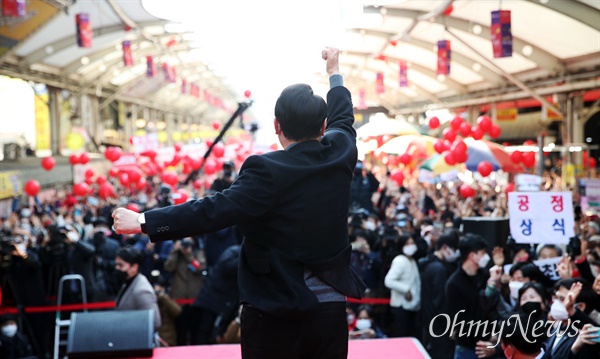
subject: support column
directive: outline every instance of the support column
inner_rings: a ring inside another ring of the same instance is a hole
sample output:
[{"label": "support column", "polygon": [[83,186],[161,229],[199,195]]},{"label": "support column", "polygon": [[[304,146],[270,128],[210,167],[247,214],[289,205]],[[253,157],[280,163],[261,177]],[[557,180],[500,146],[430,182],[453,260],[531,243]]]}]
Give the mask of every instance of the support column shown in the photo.
[{"label": "support column", "polygon": [[50,134],[51,152],[53,156],[61,156],[60,145],[60,126],[61,118],[59,98],[60,94],[60,89],[53,87],[48,86],[48,91],[49,95],[48,100],[50,124]]}]

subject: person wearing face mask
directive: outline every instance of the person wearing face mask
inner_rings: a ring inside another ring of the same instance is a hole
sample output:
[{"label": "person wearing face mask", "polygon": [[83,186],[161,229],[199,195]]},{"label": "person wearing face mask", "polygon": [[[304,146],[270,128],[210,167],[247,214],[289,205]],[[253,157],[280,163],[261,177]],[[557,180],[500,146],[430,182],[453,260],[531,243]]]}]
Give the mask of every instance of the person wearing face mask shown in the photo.
[{"label": "person wearing face mask", "polygon": [[[455,264],[460,255],[458,248],[459,239],[457,231],[452,230],[446,230],[440,237],[436,243],[436,251],[419,260],[419,266],[421,277],[421,295],[422,299],[421,306],[421,312],[423,327],[422,343],[432,358],[452,358],[454,349],[454,345],[448,336],[436,337],[432,336],[428,329],[433,318],[440,313],[446,313],[446,302],[444,292],[445,283],[455,268]],[[434,333],[440,333],[444,331],[444,324],[440,321],[434,321]]]},{"label": "person wearing face mask", "polygon": [[[543,346],[543,342],[539,340],[535,340],[537,334],[540,330],[535,328],[535,323],[532,321],[528,321],[528,316],[522,313],[518,313],[518,319],[516,318],[505,322],[505,327],[501,334],[501,348],[506,359],[539,359],[546,358]],[[518,323],[523,323],[522,326]]]},{"label": "person wearing face mask", "polygon": [[353,268],[364,282],[368,289],[373,295],[379,295],[372,291],[379,291],[381,280],[381,270],[382,266],[381,257],[377,252],[371,250],[371,248],[367,239],[367,233],[362,230],[357,230],[355,233],[355,238],[351,243],[352,249],[350,263]]},{"label": "person wearing face mask", "polygon": [[[480,297],[485,289],[488,276],[486,269],[491,259],[487,251],[487,244],[481,236],[468,233],[459,241],[460,261],[460,266],[449,278],[446,284],[445,290],[448,310],[447,314],[452,318],[457,317],[457,321],[474,322],[485,320],[484,310],[480,301]],[[454,333],[455,348],[454,359],[468,359],[477,358],[475,351],[476,343],[481,340],[488,340],[481,331],[467,335],[459,336],[456,329]],[[487,284],[495,287],[498,283],[492,281]]]},{"label": "person wearing face mask", "polygon": [[548,319],[556,321],[551,337],[545,343],[545,347],[546,355],[543,359],[557,359],[578,357],[581,358],[596,358],[599,356],[587,356],[587,349],[580,353],[574,353],[572,348],[577,338],[577,332],[582,330],[583,326],[587,324],[594,326],[599,326],[599,323],[590,318],[589,314],[593,311],[598,308],[598,302],[599,298],[593,290],[590,284],[584,280],[580,279],[561,279],[555,284],[554,289],[553,301],[549,312]]},{"label": "person wearing face mask", "polygon": [[405,235],[400,235],[397,241],[397,245],[401,253],[394,258],[390,269],[385,277],[384,285],[391,290],[391,298],[390,302],[392,317],[392,337],[418,336],[420,332],[416,325],[417,315],[421,305],[421,281],[417,263],[413,257],[417,251],[417,247],[413,238]]},{"label": "person wearing face mask", "polygon": [[373,312],[370,306],[363,305],[357,308],[357,315],[356,324],[354,328],[350,331],[349,335],[349,339],[364,339],[381,338],[385,338],[385,335],[383,333],[375,323],[373,319]]},{"label": "person wearing face mask", "polygon": [[128,246],[120,249],[117,254],[115,265],[117,280],[122,283],[116,299],[116,310],[152,310],[154,314],[154,329],[157,330],[161,327],[161,317],[158,309],[156,293],[146,277],[139,273],[141,258],[141,253],[134,247]]},{"label": "person wearing face mask", "polygon": [[120,246],[119,242],[114,239],[110,238],[111,232],[108,226],[108,221],[103,217],[93,218],[93,223],[94,229],[91,238],[91,243],[95,246],[94,266],[96,281],[95,301],[105,301],[114,300],[118,287],[114,277],[115,260]]},{"label": "person wearing face mask", "polygon": [[20,331],[18,329],[16,318],[10,314],[3,314],[0,318],[0,358],[7,359],[34,359],[33,350],[26,335]]}]

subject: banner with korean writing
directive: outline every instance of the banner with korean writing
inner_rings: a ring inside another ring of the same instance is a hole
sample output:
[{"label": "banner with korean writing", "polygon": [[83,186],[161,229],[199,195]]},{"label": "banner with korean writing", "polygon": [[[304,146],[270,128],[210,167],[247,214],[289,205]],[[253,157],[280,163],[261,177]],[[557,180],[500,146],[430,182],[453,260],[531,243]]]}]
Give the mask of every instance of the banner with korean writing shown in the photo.
[{"label": "banner with korean writing", "polygon": [[155,77],[156,73],[156,68],[153,57],[151,56],[146,56],[147,69],[146,74],[147,77],[151,78]]},{"label": "banner with korean writing", "polygon": [[20,195],[22,192],[21,175],[21,171],[4,171],[0,173],[0,199],[8,198]]},{"label": "banner with korean writing", "polygon": [[408,73],[408,69],[406,61],[399,61],[399,84],[400,88],[403,88],[408,87],[408,79],[407,75]]},{"label": "banner with korean writing", "polygon": [[[553,257],[555,258],[550,258],[538,260],[533,261],[533,265],[534,263],[546,277],[554,281],[561,279],[560,275],[558,274],[557,267],[563,257]],[[508,264],[503,266],[504,272],[508,274],[513,264]]]},{"label": "banner with korean writing", "polygon": [[493,52],[494,58],[511,57],[512,55],[512,46],[513,40],[511,30],[511,10],[499,10],[497,11],[492,11],[491,16],[491,24],[490,28],[491,34],[491,40],[493,48]]},{"label": "banner with korean writing", "polygon": [[385,92],[384,81],[384,77],[383,72],[377,72],[376,77],[376,93],[378,94],[382,94]]},{"label": "banner with korean writing", "polygon": [[123,41],[122,44],[123,58],[124,66],[128,67],[129,66],[133,66],[134,63],[132,55],[131,45],[131,41]]},{"label": "banner with korean writing", "polygon": [[559,244],[567,244],[570,238],[575,236],[574,229],[574,215],[571,192],[512,192],[508,193],[509,222],[511,235],[517,243],[536,243]]},{"label": "banner with korean writing", "polygon": [[447,75],[450,73],[451,53],[450,40],[441,40],[437,42],[437,53],[438,57],[437,68],[437,74]]},{"label": "banner with korean writing", "polygon": [[84,48],[92,48],[92,43],[93,33],[89,18],[89,14],[85,13],[80,13],[76,15],[76,26],[77,38],[78,46]]}]

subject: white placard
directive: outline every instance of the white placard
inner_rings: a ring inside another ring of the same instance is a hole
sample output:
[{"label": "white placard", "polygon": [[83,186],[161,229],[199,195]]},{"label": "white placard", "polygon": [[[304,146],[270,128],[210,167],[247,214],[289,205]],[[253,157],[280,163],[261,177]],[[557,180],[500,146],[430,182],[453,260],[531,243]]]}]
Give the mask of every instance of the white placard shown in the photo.
[{"label": "white placard", "polygon": [[515,182],[518,191],[527,192],[535,192],[539,191],[542,183],[542,179],[539,175],[525,174],[520,174],[515,176]]},{"label": "white placard", "polygon": [[[557,280],[561,279],[557,271],[557,264],[561,261],[562,257],[554,257],[556,258],[551,258],[533,261],[533,263],[539,268],[542,273],[552,280]],[[513,264],[504,265],[504,272],[508,274]]]},{"label": "white placard", "polygon": [[570,192],[509,192],[508,199],[510,233],[517,243],[535,243],[558,244],[567,244],[570,238],[575,236],[574,229],[574,214],[572,202],[572,196]]}]

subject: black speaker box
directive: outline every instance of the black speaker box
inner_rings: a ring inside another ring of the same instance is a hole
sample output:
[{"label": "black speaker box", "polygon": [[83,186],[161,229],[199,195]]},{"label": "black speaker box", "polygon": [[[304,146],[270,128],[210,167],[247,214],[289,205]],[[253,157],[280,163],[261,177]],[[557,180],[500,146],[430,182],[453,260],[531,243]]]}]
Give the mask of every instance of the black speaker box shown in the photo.
[{"label": "black speaker box", "polygon": [[495,246],[499,246],[505,248],[508,237],[510,233],[509,221],[508,217],[502,217],[498,218],[494,217],[468,217],[462,219],[463,227],[463,233],[473,233],[482,236],[488,245],[488,250],[491,252]]},{"label": "black speaker box", "polygon": [[153,353],[153,312],[149,310],[130,310],[128,311],[116,311],[84,312],[72,313],[68,336],[67,350],[68,358],[73,359],[98,358],[151,357]]}]

